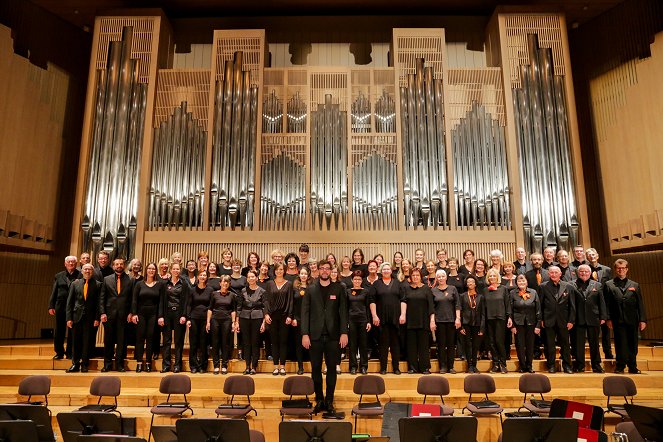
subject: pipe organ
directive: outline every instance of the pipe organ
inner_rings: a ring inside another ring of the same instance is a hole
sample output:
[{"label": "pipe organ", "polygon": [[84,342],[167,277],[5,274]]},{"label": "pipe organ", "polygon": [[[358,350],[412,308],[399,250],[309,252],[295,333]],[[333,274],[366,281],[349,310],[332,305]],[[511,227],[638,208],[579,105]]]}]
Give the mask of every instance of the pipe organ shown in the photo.
[{"label": "pipe organ", "polygon": [[[588,241],[572,85],[564,70],[569,68],[564,18],[556,14],[496,14],[486,29],[487,68],[449,68],[443,29],[393,29],[393,67],[269,67],[264,30],[215,30],[209,70],[169,70],[172,50],[168,27],[163,18],[96,19],[94,62],[97,67],[107,54],[107,61],[90,83],[81,157],[86,189],[79,191],[72,251],[106,249],[125,257],[142,256],[144,250],[161,250],[153,244],[244,244],[256,241],[276,245],[294,231],[305,242],[382,243],[411,240],[418,244],[476,244],[476,248],[496,244],[524,245],[531,252],[549,245],[568,247]],[[152,44],[143,46],[145,60],[132,57],[140,49],[132,38],[137,25]],[[149,20],[161,26],[139,27],[140,20]],[[164,74],[175,75],[179,80],[170,84]]]}]

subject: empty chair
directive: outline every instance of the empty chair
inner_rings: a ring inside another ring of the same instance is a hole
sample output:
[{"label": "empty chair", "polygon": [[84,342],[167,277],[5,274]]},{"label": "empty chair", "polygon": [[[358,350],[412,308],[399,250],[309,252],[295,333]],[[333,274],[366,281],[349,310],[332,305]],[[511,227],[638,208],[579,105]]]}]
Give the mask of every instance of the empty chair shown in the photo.
[{"label": "empty chair", "polygon": [[[233,375],[225,379],[223,388],[223,392],[230,397],[226,404],[219,405],[215,411],[218,417],[220,416],[232,418],[246,418],[250,412],[254,412],[257,417],[258,412],[252,407],[250,398],[255,392],[255,384],[252,377],[237,375]],[[246,396],[247,400],[247,404],[235,404],[234,401],[235,396]]]},{"label": "empty chair", "polygon": [[615,433],[621,433],[626,434],[628,438],[628,442],[646,442],[644,438],[640,434],[632,421],[622,422],[618,423],[615,427]]},{"label": "empty chair", "polygon": [[[191,381],[188,375],[180,374],[172,374],[162,378],[160,383],[159,390],[160,394],[167,394],[167,398],[166,402],[158,404],[150,409],[152,416],[148,438],[148,442],[151,440],[152,430],[155,415],[175,417],[181,417],[188,409],[193,415],[193,410],[189,405],[186,395],[191,392]],[[184,402],[171,402],[170,399],[172,394],[179,395],[183,395]]]},{"label": "empty chair", "polygon": [[309,400],[309,395],[314,394],[314,384],[312,378],[307,376],[293,376],[285,378],[283,385],[283,392],[285,395],[289,395],[289,400],[293,401],[293,396],[305,396],[304,402],[306,406],[298,406],[301,404],[296,404],[291,407],[282,407],[280,410],[282,421],[286,415],[291,416],[303,417],[308,416],[309,419],[312,419],[313,409],[312,405]]},{"label": "empty chair", "polygon": [[[19,403],[28,403],[36,405],[42,405],[48,406],[48,395],[50,392],[51,380],[48,376],[42,375],[35,375],[31,376],[28,376],[21,380],[18,386],[18,394],[22,396],[28,396],[27,400]],[[32,401],[32,396],[41,396],[44,395],[44,401]]]},{"label": "empty chair", "polygon": [[[379,395],[385,394],[385,383],[382,377],[374,375],[365,375],[355,378],[352,391],[360,396],[358,404],[353,407],[351,413],[355,416],[354,423],[354,431],[356,431],[357,419],[360,415],[365,418],[382,416],[384,413],[384,407],[380,404]],[[363,395],[375,395],[375,402],[369,403],[362,403]]]},{"label": "empty chair", "polygon": [[[550,410],[551,402],[544,400],[543,394],[551,392],[551,385],[548,377],[539,373],[525,373],[519,379],[519,391],[524,394],[523,401],[523,405],[517,410],[519,411],[524,408],[528,410],[532,415],[549,414]],[[531,395],[536,394],[540,395],[540,400],[534,400],[534,402],[528,399],[528,395]]]},{"label": "empty chair", "polygon": [[[116,412],[121,418],[121,412],[117,408],[117,398],[120,394],[121,388],[121,379],[116,376],[99,376],[94,379],[90,385],[90,395],[98,397],[97,404],[91,404],[81,407],[76,411],[93,411]],[[102,397],[112,397],[114,401],[114,404],[101,403]]]},{"label": "empty chair", "polygon": [[419,378],[417,386],[417,392],[424,395],[424,405],[428,395],[440,397],[442,403],[441,408],[441,416],[450,416],[454,414],[454,408],[445,405],[443,396],[448,395],[450,391],[449,383],[446,377],[440,376],[423,376]]},{"label": "empty chair", "polygon": [[[494,393],[496,390],[495,382],[492,376],[485,374],[474,374],[467,376],[464,380],[464,391],[469,394],[468,402],[461,412],[464,413],[465,408],[472,414],[478,416],[482,416],[498,414],[501,422],[502,418],[503,407],[489,399],[488,394]],[[472,394],[479,394],[484,395],[484,401],[472,402]]]},{"label": "empty chair", "polygon": [[607,398],[606,411],[617,414],[623,420],[629,418],[628,414],[624,408],[623,404],[619,405],[611,404],[610,401],[611,396],[619,396],[623,397],[625,403],[633,403],[633,398],[637,393],[637,388],[634,382],[631,378],[623,376],[606,376],[603,380],[603,393]]}]

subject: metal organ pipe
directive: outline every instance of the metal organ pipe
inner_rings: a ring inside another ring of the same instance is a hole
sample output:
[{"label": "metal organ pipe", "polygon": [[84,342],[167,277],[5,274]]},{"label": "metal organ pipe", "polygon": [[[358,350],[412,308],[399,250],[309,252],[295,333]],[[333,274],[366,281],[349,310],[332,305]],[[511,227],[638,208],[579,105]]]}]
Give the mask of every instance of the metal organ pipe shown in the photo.
[{"label": "metal organ pipe", "polygon": [[130,58],[133,33],[132,27],[124,27],[121,41],[109,43],[106,69],[98,72],[95,116],[84,211],[81,227],[83,231],[83,250],[96,253],[103,248],[113,255],[126,258],[134,256],[138,182],[145,115],[147,85],[138,82],[138,60]]},{"label": "metal organ pipe", "polygon": [[554,63],[551,49],[539,47],[537,34],[529,34],[528,42],[529,65],[521,66],[520,72],[521,88],[514,88],[513,97],[517,128],[523,202],[523,215],[526,245],[532,251],[541,251],[547,246],[559,246],[567,249],[577,243],[579,226],[577,218],[573,172],[570,157],[570,147],[563,77],[554,75],[553,71]]},{"label": "metal organ pipe", "polygon": [[431,226],[436,229],[441,226],[448,228],[447,205],[446,163],[443,117],[443,99],[441,79],[433,79],[432,67],[424,68],[424,60],[420,58],[415,62],[415,74],[407,74],[407,87],[401,87],[401,132],[403,151],[403,165],[405,224],[407,228],[422,225],[425,229]]}]

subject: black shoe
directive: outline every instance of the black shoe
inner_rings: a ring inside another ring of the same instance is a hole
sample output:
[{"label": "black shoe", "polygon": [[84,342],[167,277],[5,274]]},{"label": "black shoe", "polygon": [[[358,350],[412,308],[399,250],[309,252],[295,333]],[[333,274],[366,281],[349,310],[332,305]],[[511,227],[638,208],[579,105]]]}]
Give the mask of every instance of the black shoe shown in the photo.
[{"label": "black shoe", "polygon": [[614,370],[615,375],[616,374],[624,374],[624,370],[623,368],[619,369],[620,368]]},{"label": "black shoe", "polygon": [[[243,374],[246,375],[250,375],[251,370],[248,368],[244,370]],[[193,371],[192,371],[192,372],[196,373]]]},{"label": "black shoe", "polygon": [[256,375],[256,371],[255,369],[251,369],[249,374],[252,375]]},{"label": "black shoe", "polygon": [[148,361],[145,365],[145,372],[149,372],[148,373],[152,371],[151,368],[151,363],[149,362]]},{"label": "black shoe", "polygon": [[527,373],[535,373],[535,370],[534,372],[533,368],[530,367],[527,371],[529,372]]},{"label": "black shoe", "polygon": [[179,373],[181,370],[182,369],[178,366],[175,366],[173,370],[173,373]]},{"label": "black shoe", "polygon": [[635,368],[631,369],[630,369],[627,371],[631,374],[641,374],[641,371],[639,369]]},{"label": "black shoe", "polygon": [[417,372],[413,369],[409,369],[408,372],[408,374],[414,374]]},{"label": "black shoe", "polygon": [[556,371],[555,367],[550,367],[548,370],[549,373],[556,373]]},{"label": "black shoe", "polygon": [[356,368],[352,368],[350,371],[351,376],[352,375],[356,375],[357,373],[357,372]]},{"label": "black shoe", "polygon": [[334,407],[332,403],[328,403],[326,406],[327,413],[325,414],[332,415],[336,415],[335,407]]},{"label": "black shoe", "polygon": [[302,375],[304,374],[304,370],[303,368],[299,368],[297,371],[297,375]]},{"label": "black shoe", "polygon": [[111,367],[107,365],[104,365],[100,371],[100,372],[105,373],[111,371]]},{"label": "black shoe", "polygon": [[501,373],[504,374],[508,373],[508,371],[506,367],[506,365],[501,365],[500,370]]},{"label": "black shoe", "polygon": [[326,411],[327,409],[327,404],[323,401],[318,401],[314,407],[313,410],[313,414],[317,414],[316,415],[322,411]]},{"label": "black shoe", "polygon": [[401,375],[401,373],[400,369],[397,369],[393,371],[393,374],[397,375]]},{"label": "black shoe", "polygon": [[64,355],[60,354],[55,354],[57,355],[54,355],[52,359],[55,360],[60,360],[64,358]]},{"label": "black shoe", "polygon": [[457,373],[455,369],[451,368],[453,369],[448,370],[448,373],[451,374],[455,374]]},{"label": "black shoe", "polygon": [[126,369],[122,366],[121,366],[117,368],[117,371],[120,372],[126,372]]},{"label": "black shoe", "polygon": [[500,366],[497,364],[493,364],[493,365],[490,370],[491,373],[496,373],[500,371]]},{"label": "black shoe", "polygon": [[569,374],[573,374],[573,370],[569,367],[567,367],[563,369],[564,373]]},{"label": "black shoe", "polygon": [[387,373],[387,371],[383,369],[378,372],[382,375],[386,375]]},{"label": "black shoe", "polygon": [[526,371],[525,369],[521,368],[517,371],[520,373],[525,373]]},{"label": "black shoe", "polygon": [[137,363],[136,369],[136,373],[139,373],[143,371],[143,364],[144,363],[141,362]]},{"label": "black shoe", "polygon": [[443,367],[442,367],[439,372],[441,374],[445,374],[447,373],[447,369]]},{"label": "black shoe", "polygon": [[365,368],[361,368],[361,370],[360,371],[362,375],[366,375],[367,373],[367,369]]},{"label": "black shoe", "polygon": [[601,367],[595,367],[591,370],[595,373],[605,373],[605,370]]},{"label": "black shoe", "polygon": [[423,371],[422,374],[426,375],[430,375],[431,373],[429,369],[427,369]]},{"label": "black shoe", "polygon": [[170,372],[170,367],[166,366],[165,366],[159,371],[162,373]]},{"label": "black shoe", "polygon": [[65,371],[69,373],[78,372],[80,371],[80,365],[74,363]]},{"label": "black shoe", "polygon": [[89,370],[87,365],[82,365],[80,369],[81,372],[83,373],[87,373]]}]

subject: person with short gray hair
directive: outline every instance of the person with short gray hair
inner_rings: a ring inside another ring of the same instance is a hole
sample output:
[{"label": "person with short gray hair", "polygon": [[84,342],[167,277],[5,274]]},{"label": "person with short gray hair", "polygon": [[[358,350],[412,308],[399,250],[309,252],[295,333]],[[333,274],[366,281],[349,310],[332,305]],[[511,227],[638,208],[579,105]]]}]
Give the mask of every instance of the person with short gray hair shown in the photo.
[{"label": "person with short gray hair", "polygon": [[76,280],[82,277],[81,271],[76,268],[77,260],[76,256],[67,256],[64,260],[65,269],[55,275],[48,308],[49,315],[55,316],[54,341],[54,346],[55,354],[52,358],[56,360],[63,359],[67,354],[67,357],[71,356],[72,346],[72,333],[67,338],[67,346],[65,351],[64,342],[67,335],[66,316],[66,306],[70,285]]}]

